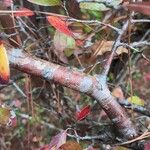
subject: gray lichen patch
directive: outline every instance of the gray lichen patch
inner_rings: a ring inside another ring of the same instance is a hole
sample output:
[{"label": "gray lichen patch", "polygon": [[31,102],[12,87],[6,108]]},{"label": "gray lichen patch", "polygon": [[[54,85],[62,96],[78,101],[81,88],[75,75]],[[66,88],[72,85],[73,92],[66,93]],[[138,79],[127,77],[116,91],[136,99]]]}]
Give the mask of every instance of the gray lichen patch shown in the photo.
[{"label": "gray lichen patch", "polygon": [[37,60],[34,62],[34,66],[35,65],[37,70],[44,70],[46,68],[47,64],[42,62],[43,61]]},{"label": "gray lichen patch", "polygon": [[91,91],[92,90],[93,82],[91,77],[84,77],[80,84],[79,88],[81,92],[85,92],[86,93]]},{"label": "gray lichen patch", "polygon": [[21,59],[23,56],[22,49],[12,49],[11,51],[11,55],[18,58],[20,57]]},{"label": "gray lichen patch", "polygon": [[[22,52],[22,50],[20,49],[12,49],[11,51],[11,55],[8,55],[10,63],[11,62],[16,62],[14,61],[18,58],[22,58],[23,57]],[[9,51],[8,52],[9,54]]]},{"label": "gray lichen patch", "polygon": [[49,68],[51,67],[47,67],[43,68],[43,69],[42,73],[44,78],[47,80],[52,80],[54,77],[55,72],[59,67],[60,66],[55,67],[57,66],[53,67]]}]

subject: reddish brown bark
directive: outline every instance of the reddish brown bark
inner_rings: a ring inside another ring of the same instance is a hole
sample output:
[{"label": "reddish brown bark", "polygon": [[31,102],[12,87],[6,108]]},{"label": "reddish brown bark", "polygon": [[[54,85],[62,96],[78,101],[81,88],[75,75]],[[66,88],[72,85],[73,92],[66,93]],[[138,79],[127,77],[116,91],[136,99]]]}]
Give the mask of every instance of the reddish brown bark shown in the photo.
[{"label": "reddish brown bark", "polygon": [[45,79],[46,80],[52,80],[62,85],[67,87],[84,93],[87,94],[97,100],[109,117],[122,137],[129,139],[135,137],[137,134],[135,129],[131,121],[127,116],[126,113],[111,94],[106,84],[106,77],[104,76],[92,76],[84,74],[75,70],[72,70],[66,67],[64,67],[33,57],[19,49],[10,49],[12,50],[8,50],[8,53],[10,64],[17,69],[32,75],[35,75]]}]

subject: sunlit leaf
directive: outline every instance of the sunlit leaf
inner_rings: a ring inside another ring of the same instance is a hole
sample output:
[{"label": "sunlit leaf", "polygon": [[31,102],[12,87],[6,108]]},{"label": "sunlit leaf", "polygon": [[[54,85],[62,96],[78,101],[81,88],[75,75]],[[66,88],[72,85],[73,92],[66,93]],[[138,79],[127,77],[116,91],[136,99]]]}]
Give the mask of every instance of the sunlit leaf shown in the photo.
[{"label": "sunlit leaf", "polygon": [[0,43],[0,84],[5,84],[9,82],[10,72],[8,59],[7,55],[6,50],[3,43],[2,42],[1,40]]},{"label": "sunlit leaf", "polygon": [[81,2],[79,6],[81,7],[79,8],[85,9],[94,10],[101,11],[105,11],[111,9],[107,7],[102,3],[90,2]]},{"label": "sunlit leaf", "polygon": [[34,14],[34,12],[33,11],[26,8],[22,8],[17,10],[19,12],[15,12],[14,15],[15,16],[21,16],[19,17],[24,16],[33,16]]},{"label": "sunlit leaf", "polygon": [[47,19],[49,23],[59,31],[69,36],[73,36],[73,32],[68,28],[68,23],[60,18],[61,17],[51,16],[47,16]]},{"label": "sunlit leaf", "polygon": [[45,6],[53,6],[60,5],[61,4],[61,0],[26,0],[28,1],[35,4]]},{"label": "sunlit leaf", "polygon": [[83,109],[82,107],[82,111],[81,109],[80,111],[76,113],[76,118],[79,122],[80,121],[86,118],[90,113],[90,105],[87,106],[86,105]]},{"label": "sunlit leaf", "polygon": [[144,106],[144,100],[143,100],[137,96],[133,96],[131,97],[130,97],[127,99],[128,101],[129,102],[136,105],[143,106]]}]

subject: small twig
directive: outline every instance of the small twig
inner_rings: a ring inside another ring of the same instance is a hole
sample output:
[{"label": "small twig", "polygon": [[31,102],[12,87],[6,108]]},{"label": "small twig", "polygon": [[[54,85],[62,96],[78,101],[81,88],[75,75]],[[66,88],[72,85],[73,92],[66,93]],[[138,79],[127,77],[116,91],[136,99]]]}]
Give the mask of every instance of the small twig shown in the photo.
[{"label": "small twig", "polygon": [[19,34],[17,33],[7,34],[3,32],[0,33],[0,38],[5,39],[7,39],[13,36],[15,36]]},{"label": "small twig", "polygon": [[139,50],[135,48],[130,44],[130,45],[126,43],[120,43],[120,46],[127,47],[131,49],[136,52],[139,52]]},{"label": "small twig", "polygon": [[104,67],[102,74],[105,76],[107,76],[110,69],[111,64],[115,53],[119,45],[120,45],[121,39],[125,31],[126,31],[129,24],[129,23],[128,19],[125,24],[123,26],[120,32],[118,32],[119,35],[118,36],[114,43],[112,48],[111,53],[107,62],[105,66]]},{"label": "small twig", "polygon": [[4,85],[0,85],[0,90],[2,90],[2,89],[11,85],[16,81],[24,78],[25,76],[21,74],[17,74],[16,76],[12,77],[8,84]]},{"label": "small twig", "polygon": [[92,139],[96,140],[100,140],[104,139],[104,136],[103,135],[95,136],[86,136],[82,137],[78,135],[76,136],[77,135],[66,134],[70,137],[75,138],[81,140],[94,140]]},{"label": "small twig", "polygon": [[[22,13],[22,12],[26,13],[26,11],[22,11],[12,10],[0,10],[0,15],[10,14],[15,13]],[[64,15],[62,15],[54,13],[47,12],[37,11],[33,11],[33,12],[47,15],[51,15],[61,17],[67,17]],[[28,11],[27,10],[27,12],[28,12]]]},{"label": "small twig", "polygon": [[146,41],[141,41],[132,43],[131,46],[134,47],[149,46],[150,46],[150,42],[149,42],[145,40]]},{"label": "small twig", "polygon": [[148,59],[142,52],[142,57],[148,62],[150,63],[150,59]]},{"label": "small twig", "polygon": [[67,19],[67,21],[78,22],[82,23],[91,24],[102,25],[108,27],[112,29],[118,33],[120,33],[120,29],[113,26],[109,24],[96,20],[82,20],[71,18],[69,19]]},{"label": "small twig", "polygon": [[145,108],[144,107],[132,104],[126,100],[118,100],[118,101],[120,104],[121,105],[128,109],[132,109],[134,111],[145,115],[150,117],[150,111]]},{"label": "small twig", "polygon": [[150,19],[131,19],[131,23],[150,23]]},{"label": "small twig", "polygon": [[69,13],[66,7],[66,0],[64,0],[63,5],[63,7],[67,15],[68,17],[69,15]]},{"label": "small twig", "polygon": [[130,144],[137,141],[142,140],[146,138],[149,138],[150,136],[150,132],[146,132],[144,133],[140,136],[132,140],[130,140],[126,142],[120,143],[122,144],[116,144],[119,145],[123,145]]},{"label": "small twig", "polygon": [[16,89],[22,96],[26,98],[27,96],[26,95],[15,82],[12,83],[13,85]]},{"label": "small twig", "polygon": [[146,37],[150,36],[150,30],[149,28],[141,39],[141,41],[143,41],[147,38]]}]

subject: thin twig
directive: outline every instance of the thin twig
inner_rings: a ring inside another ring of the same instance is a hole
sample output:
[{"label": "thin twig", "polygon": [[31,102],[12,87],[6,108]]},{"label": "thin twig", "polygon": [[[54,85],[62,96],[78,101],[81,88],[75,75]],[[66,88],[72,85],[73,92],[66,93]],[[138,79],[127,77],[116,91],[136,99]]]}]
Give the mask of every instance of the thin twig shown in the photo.
[{"label": "thin twig", "polygon": [[120,29],[113,26],[109,24],[96,20],[82,20],[71,18],[70,19],[66,19],[68,20],[66,21],[77,22],[89,24],[98,25],[102,25],[110,28],[117,32],[117,33],[120,32]]},{"label": "thin twig", "polygon": [[131,23],[150,23],[150,19],[131,19]]},{"label": "thin twig", "polygon": [[104,67],[102,74],[105,76],[107,76],[110,69],[111,64],[115,53],[117,49],[121,42],[121,39],[124,33],[127,29],[129,23],[128,19],[125,24],[123,26],[120,32],[118,32],[119,35],[118,36],[114,43],[112,48],[111,53],[107,62],[105,66]]},{"label": "thin twig", "polygon": [[121,105],[128,109],[130,109],[134,110],[134,111],[145,115],[150,117],[150,111],[147,109],[141,106],[135,105],[131,103],[126,100],[118,100],[118,101],[120,104]]}]

